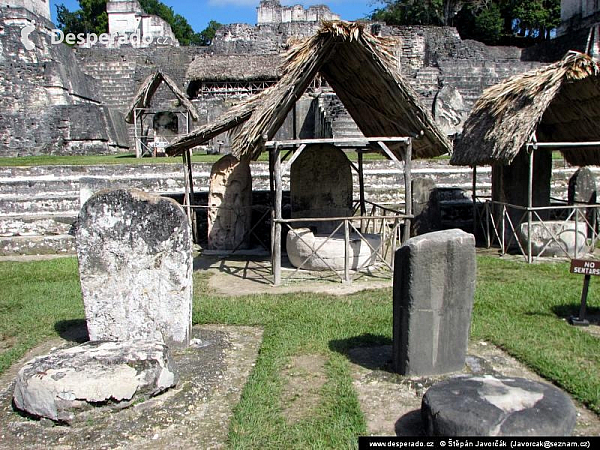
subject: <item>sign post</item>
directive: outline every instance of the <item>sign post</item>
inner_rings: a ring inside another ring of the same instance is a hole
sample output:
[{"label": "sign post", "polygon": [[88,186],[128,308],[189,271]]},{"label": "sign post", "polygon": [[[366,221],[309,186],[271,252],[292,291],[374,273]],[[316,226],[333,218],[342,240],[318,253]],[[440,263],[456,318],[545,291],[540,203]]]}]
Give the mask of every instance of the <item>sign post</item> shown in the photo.
[{"label": "sign post", "polygon": [[589,286],[592,275],[596,276],[600,276],[600,261],[584,260],[572,259],[571,264],[570,273],[577,274],[583,274],[585,277],[582,292],[580,309],[578,317],[571,316],[569,319],[569,323],[575,326],[589,326],[589,321],[585,319]]}]

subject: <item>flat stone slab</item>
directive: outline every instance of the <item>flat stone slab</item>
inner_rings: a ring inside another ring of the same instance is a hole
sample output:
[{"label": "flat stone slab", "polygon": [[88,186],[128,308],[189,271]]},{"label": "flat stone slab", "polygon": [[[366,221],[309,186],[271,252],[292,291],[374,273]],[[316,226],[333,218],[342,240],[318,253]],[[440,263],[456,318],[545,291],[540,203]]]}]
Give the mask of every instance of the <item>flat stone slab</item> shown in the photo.
[{"label": "flat stone slab", "polygon": [[76,347],[56,351],[33,359],[23,366],[17,375],[13,399],[17,408],[33,416],[68,423],[73,422],[82,413],[100,406],[110,409],[120,409],[162,393],[176,384],[176,376],[168,348],[163,342],[134,341],[132,342],[88,342]]},{"label": "flat stone slab", "polygon": [[[49,421],[32,420],[15,412],[11,403],[15,376],[22,365],[34,356],[31,352],[24,360],[14,365],[0,377],[0,448],[48,448],[66,450],[135,449],[211,449],[226,448],[230,420],[233,409],[239,401],[243,387],[255,363],[262,338],[262,330],[257,328],[215,325],[194,326],[191,345],[184,349],[178,348],[172,349],[172,357],[176,363],[179,380],[177,386],[162,394],[122,410],[109,412],[94,409],[85,421],[65,426],[56,425]],[[64,341],[54,340],[35,349],[35,354],[47,353],[52,346],[65,345]],[[85,333],[85,324],[81,328]]]},{"label": "flat stone slab", "polygon": [[424,428],[427,435],[434,436],[570,436],[575,428],[577,412],[569,396],[552,385],[520,378],[485,376],[468,376],[448,379],[432,386],[423,397],[421,411]]}]

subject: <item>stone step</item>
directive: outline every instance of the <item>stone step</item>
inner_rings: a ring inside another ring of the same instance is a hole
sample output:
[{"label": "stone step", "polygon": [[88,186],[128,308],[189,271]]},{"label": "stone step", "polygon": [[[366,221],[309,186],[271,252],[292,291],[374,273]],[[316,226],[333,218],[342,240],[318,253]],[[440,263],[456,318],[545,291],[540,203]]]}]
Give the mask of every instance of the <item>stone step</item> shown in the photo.
[{"label": "stone step", "polygon": [[52,177],[41,177],[37,178],[26,178],[0,179],[2,185],[1,196],[29,195],[41,193],[64,194],[69,194],[76,195],[79,191],[79,180],[75,177],[66,177],[63,179],[59,179]]},{"label": "stone step", "polygon": [[37,214],[41,215],[51,213],[62,213],[68,215],[77,214],[80,208],[79,201],[79,195],[49,195],[40,197],[30,196],[12,196],[0,197],[0,217]]},{"label": "stone step", "polygon": [[56,235],[65,235],[69,233],[77,219],[77,214],[49,214],[45,215],[26,215],[0,216],[0,237],[23,236]]},{"label": "stone step", "polygon": [[72,235],[59,235],[54,236],[0,237],[0,256],[29,255],[39,255],[76,254],[75,239]]}]

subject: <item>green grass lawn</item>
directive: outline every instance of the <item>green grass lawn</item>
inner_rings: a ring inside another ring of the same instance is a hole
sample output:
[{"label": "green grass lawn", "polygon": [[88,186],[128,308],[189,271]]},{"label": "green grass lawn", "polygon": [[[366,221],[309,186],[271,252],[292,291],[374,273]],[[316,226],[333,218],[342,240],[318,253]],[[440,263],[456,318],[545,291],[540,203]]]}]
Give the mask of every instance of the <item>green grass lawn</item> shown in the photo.
[{"label": "green grass lawn", "polygon": [[[208,291],[206,275],[197,272],[195,279],[194,323],[219,323],[260,326],[264,328],[264,339],[256,366],[244,390],[230,428],[230,443],[233,448],[350,448],[356,447],[356,437],[365,433],[365,424],[351,380],[345,352],[352,347],[392,343],[392,289],[358,293],[343,298],[316,294],[258,295],[234,298],[219,297]],[[547,379],[563,387],[596,412],[600,412],[600,340],[567,324],[563,318],[578,311],[582,280],[581,276],[569,275],[567,263],[529,265],[482,256],[478,258],[479,272],[471,339],[489,341],[503,348]],[[29,263],[0,262],[0,371],[4,371],[29,348],[46,339],[55,336],[70,323],[84,319],[75,258]],[[283,382],[280,373],[291,357],[304,354],[322,354],[328,361],[326,369],[328,380],[323,389],[322,401],[314,417],[290,425],[282,415],[279,400]],[[593,313],[598,311],[600,299],[593,279],[589,301]]]}]

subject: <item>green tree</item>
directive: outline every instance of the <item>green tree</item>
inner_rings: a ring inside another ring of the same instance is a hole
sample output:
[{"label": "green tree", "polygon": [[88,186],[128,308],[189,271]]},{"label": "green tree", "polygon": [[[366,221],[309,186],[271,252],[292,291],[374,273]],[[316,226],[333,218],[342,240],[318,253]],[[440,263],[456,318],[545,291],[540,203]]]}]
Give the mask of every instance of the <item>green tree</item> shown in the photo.
[{"label": "green tree", "polygon": [[490,44],[514,42],[513,36],[530,39],[549,39],[554,29],[560,24],[560,0],[422,0],[383,0],[384,6],[374,11],[371,17],[374,20],[384,21],[391,25],[455,25],[463,38],[475,39]]},{"label": "green tree", "polygon": [[213,20],[211,20],[208,25],[204,30],[199,33],[200,39],[199,45],[203,45],[206,46],[211,44],[213,40],[216,35],[217,30],[222,27],[222,24]]},{"label": "green tree", "polygon": [[57,17],[58,27],[66,33],[94,33],[99,35],[108,31],[108,18],[106,10],[106,0],[79,0],[80,9],[73,12],[69,11],[63,4],[57,6]]},{"label": "green tree", "polygon": [[374,20],[384,21],[391,25],[451,25],[455,16],[462,6],[464,4],[469,2],[469,0],[383,0],[385,6],[375,10],[371,17]]},{"label": "green tree", "polygon": [[[79,0],[80,9],[71,12],[62,4],[57,6],[57,20],[59,28],[66,33],[91,33],[100,34],[108,32],[108,18],[106,10],[107,0]],[[159,16],[170,25],[174,34],[181,45],[210,45],[218,28],[222,25],[212,20],[206,29],[200,33],[196,33],[184,17],[174,12],[172,8],[167,6],[159,0],[139,0],[141,8],[148,14]]]},{"label": "green tree", "polygon": [[457,15],[456,25],[462,38],[467,39],[474,39],[492,45],[500,41],[503,34],[505,21],[499,3],[491,0],[483,0],[466,3]]},{"label": "green tree", "polygon": [[540,39],[549,39],[551,31],[560,25],[560,0],[531,0],[527,2],[518,2],[513,9],[514,24],[512,29],[520,36],[527,36]]},{"label": "green tree", "polygon": [[444,15],[443,0],[384,0],[385,6],[374,11],[371,18],[378,21],[383,21],[390,25],[442,25],[444,22]]}]

